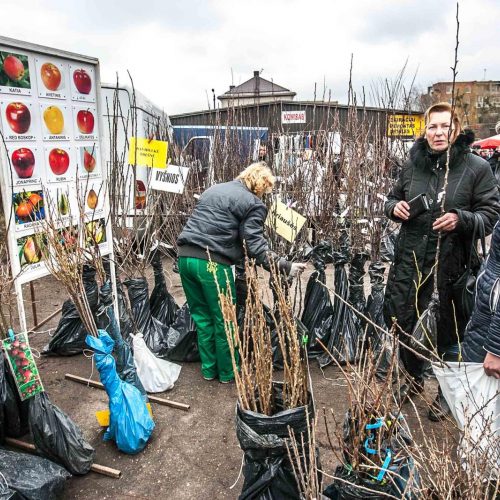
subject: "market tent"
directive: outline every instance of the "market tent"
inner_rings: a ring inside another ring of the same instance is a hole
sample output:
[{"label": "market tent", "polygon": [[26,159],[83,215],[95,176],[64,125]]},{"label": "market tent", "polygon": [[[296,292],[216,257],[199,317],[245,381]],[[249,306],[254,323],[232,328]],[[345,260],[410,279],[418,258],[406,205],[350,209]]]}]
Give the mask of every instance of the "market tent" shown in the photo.
[{"label": "market tent", "polygon": [[472,144],[472,147],[476,148],[478,147],[482,149],[493,149],[497,147],[500,147],[500,133],[499,135],[495,135],[491,137],[480,140],[477,141]]}]

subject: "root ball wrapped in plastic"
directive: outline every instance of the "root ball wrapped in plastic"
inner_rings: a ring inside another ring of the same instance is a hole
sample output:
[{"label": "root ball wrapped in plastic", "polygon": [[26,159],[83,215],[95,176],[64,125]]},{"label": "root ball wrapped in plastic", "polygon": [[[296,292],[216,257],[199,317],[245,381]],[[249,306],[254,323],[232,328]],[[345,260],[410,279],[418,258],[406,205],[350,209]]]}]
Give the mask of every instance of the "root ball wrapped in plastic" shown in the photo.
[{"label": "root ball wrapped in plastic", "polygon": [[179,308],[171,294],[168,291],[167,287],[161,259],[161,254],[157,251],[152,260],[152,265],[154,272],[155,285],[150,297],[150,305],[151,315],[154,317],[164,325],[168,327],[175,321],[177,312]]}]

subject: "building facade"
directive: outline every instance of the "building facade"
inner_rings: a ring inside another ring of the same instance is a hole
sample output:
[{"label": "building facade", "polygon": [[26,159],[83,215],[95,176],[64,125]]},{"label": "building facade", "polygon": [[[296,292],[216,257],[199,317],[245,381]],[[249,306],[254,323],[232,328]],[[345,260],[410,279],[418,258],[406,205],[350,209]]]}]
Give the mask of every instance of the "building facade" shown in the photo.
[{"label": "building facade", "polygon": [[[463,125],[472,129],[478,138],[485,138],[495,134],[495,128],[500,120],[500,81],[491,81],[467,81],[455,82],[455,102],[456,108],[461,116]],[[427,95],[431,103],[444,101],[452,103],[453,82],[438,82],[429,87]]]}]

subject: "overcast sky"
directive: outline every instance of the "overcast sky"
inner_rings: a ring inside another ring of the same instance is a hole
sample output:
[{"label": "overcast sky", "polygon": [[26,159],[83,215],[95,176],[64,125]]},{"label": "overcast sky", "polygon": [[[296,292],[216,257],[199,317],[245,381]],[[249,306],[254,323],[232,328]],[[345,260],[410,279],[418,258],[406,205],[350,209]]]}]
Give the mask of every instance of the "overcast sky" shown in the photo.
[{"label": "overcast sky", "polygon": [[[237,85],[252,77],[254,70],[263,70],[262,76],[296,92],[296,99],[312,100],[316,81],[318,98],[322,98],[325,85],[333,100],[346,102],[351,52],[353,56],[353,84],[359,95],[364,85],[367,95],[374,84],[386,78],[394,79],[407,60],[407,86],[416,72],[416,84],[424,89],[435,81],[450,80],[455,40],[455,2],[447,0],[246,0],[148,0],[141,2],[129,0],[114,1],[100,0],[0,0],[1,35],[59,48],[99,58],[102,82],[115,82],[117,72],[121,82],[127,83],[127,69],[132,74],[136,88],[170,114],[206,109],[208,95],[211,103],[213,87],[217,96],[227,91],[231,82]],[[465,0],[460,2],[459,80],[482,80],[486,68],[486,79],[500,80],[500,0]]]}]

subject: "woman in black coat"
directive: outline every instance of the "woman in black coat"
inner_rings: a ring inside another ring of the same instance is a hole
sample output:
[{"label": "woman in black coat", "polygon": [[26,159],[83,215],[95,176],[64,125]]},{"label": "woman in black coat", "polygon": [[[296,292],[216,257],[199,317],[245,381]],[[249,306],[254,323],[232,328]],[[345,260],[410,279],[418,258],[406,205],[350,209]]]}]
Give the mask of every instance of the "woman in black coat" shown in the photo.
[{"label": "woman in black coat", "polygon": [[[386,215],[402,225],[396,245],[394,261],[389,274],[385,295],[384,314],[388,326],[396,319],[402,330],[411,334],[419,316],[428,306],[433,290],[433,267],[435,262],[438,234],[442,233],[440,256],[438,270],[438,285],[440,304],[437,336],[438,352],[451,361],[458,351],[455,346],[462,337],[468,318],[452,302],[452,286],[465,271],[476,217],[481,217],[486,233],[490,233],[498,217],[499,209],[499,198],[497,185],[488,163],[470,152],[473,135],[461,133],[459,117],[454,115],[452,120],[452,107],[447,103],[440,103],[430,107],[425,114],[425,135],[416,141],[395,185],[389,194],[385,206]],[[414,394],[423,391],[423,361],[402,346],[401,359],[411,382],[402,390]],[[430,208],[416,217],[411,211],[409,201],[422,194],[426,195]],[[447,409],[439,410],[445,399],[438,395],[433,412],[429,415],[431,419],[441,418],[447,413]],[[441,206],[447,159],[447,153],[450,143],[449,170],[444,209],[445,213],[441,216]],[[403,345],[406,339],[401,335]]]}]

